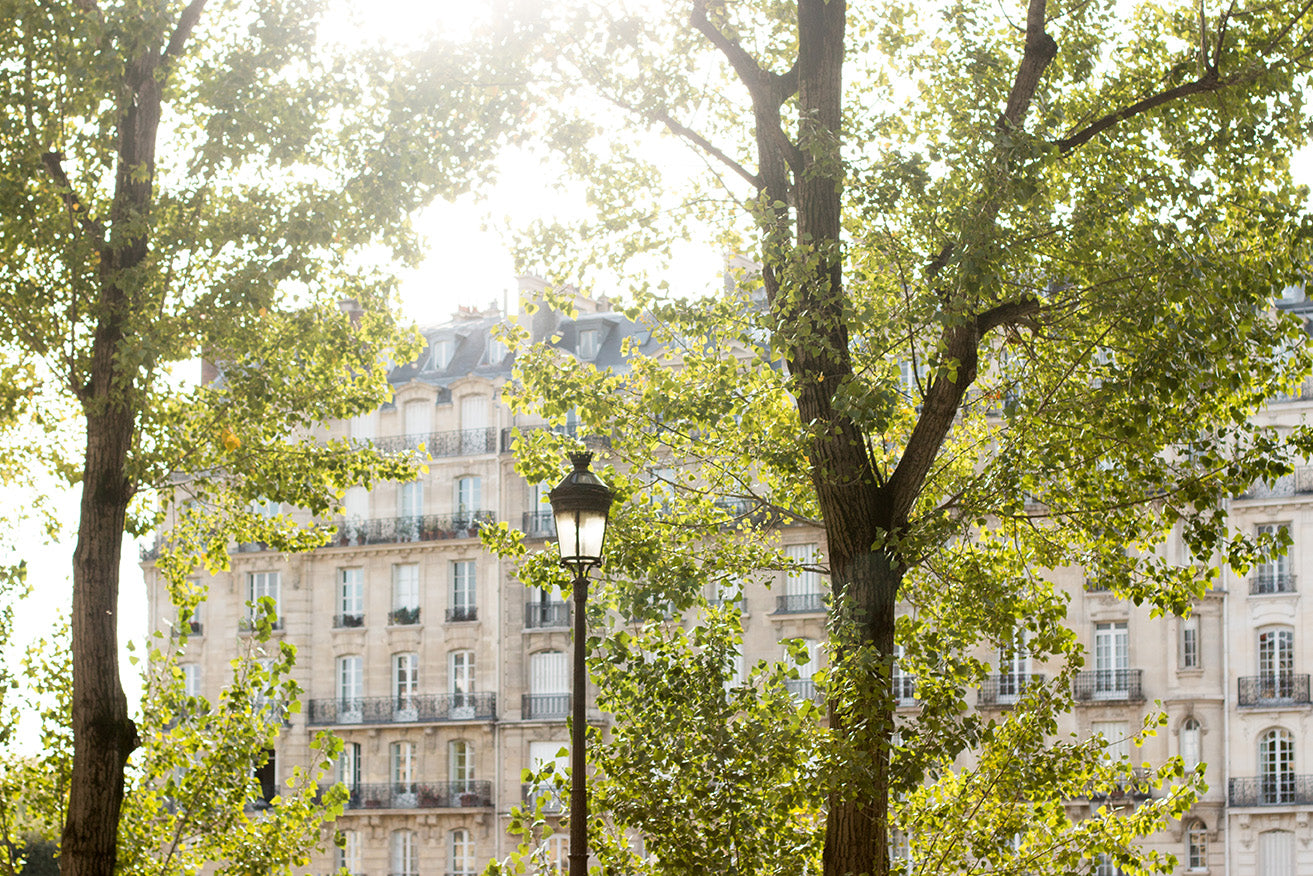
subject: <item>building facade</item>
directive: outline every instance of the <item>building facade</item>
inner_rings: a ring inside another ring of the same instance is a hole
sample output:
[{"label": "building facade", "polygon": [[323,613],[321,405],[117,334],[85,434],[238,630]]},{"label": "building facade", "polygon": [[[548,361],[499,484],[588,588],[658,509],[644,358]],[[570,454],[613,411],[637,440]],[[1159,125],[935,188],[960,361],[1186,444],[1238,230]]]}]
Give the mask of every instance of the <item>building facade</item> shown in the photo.
[{"label": "building facade", "polygon": [[[544,485],[527,484],[514,470],[513,435],[545,424],[515,416],[500,400],[513,358],[493,333],[503,314],[463,310],[452,323],[425,332],[427,347],[421,360],[393,371],[394,399],[378,411],[332,426],[330,433],[398,451],[423,447],[429,468],[417,481],[350,491],[334,542],[307,554],[285,556],[253,544],[236,546],[229,571],[211,577],[182,665],[191,690],[215,698],[241,645],[250,600],[271,596],[280,621],[273,635],[298,645],[296,679],[304,690],[304,710],[292,717],[266,770],[275,783],[309,759],[309,742],[317,730],[331,730],[346,743],[337,776],[351,791],[347,810],[335,825],[346,837],[345,849],[323,852],[312,869],[325,874],[341,866],[368,876],[470,876],[515,847],[506,830],[511,807],[542,797],[546,813],[559,810],[564,794],[523,784],[522,771],[562,757],[569,740],[569,608],[559,595],[526,588],[512,577],[506,564],[480,548],[479,527],[504,520],[525,532],[531,549],[546,547],[554,533]],[[1313,873],[1313,769],[1299,772],[1313,753],[1310,620],[1297,583],[1313,580],[1299,546],[1313,539],[1312,468],[1232,501],[1231,520],[1252,531],[1284,527],[1294,541],[1289,554],[1239,577],[1226,573],[1187,618],[1157,618],[1072,570],[1058,575],[1071,596],[1068,621],[1087,647],[1087,669],[1076,678],[1075,707],[1063,732],[1104,736],[1111,752],[1158,764],[1172,754],[1205,771],[1208,788],[1190,815],[1150,842],[1179,858],[1178,872],[1270,876]],[[815,572],[795,572],[755,582],[743,593],[744,662],[781,659],[783,639],[805,638],[813,658],[789,684],[800,697],[813,695],[810,675],[823,661],[826,582]],[[639,355],[655,353],[641,328],[599,302],[580,299],[578,316],[563,320],[544,308],[528,319],[534,337],[558,336],[557,345],[583,359],[621,368],[625,338]],[[1022,649],[986,657],[996,669],[975,696],[981,711],[1006,709],[1025,684],[1046,674]],[[824,563],[823,532],[789,525],[780,540],[793,560]],[[169,629],[176,613],[148,560],[144,564],[153,629]],[[1292,426],[1313,413],[1313,391],[1273,402],[1261,417]],[[1169,717],[1165,729],[1134,753],[1124,742],[1159,701]],[[915,709],[916,679],[896,672],[895,692],[903,709]],[[567,839],[557,833],[546,851],[564,866]],[[1097,876],[1117,873],[1111,861],[1095,862]],[[1098,809],[1097,801],[1072,801],[1073,808]]]}]

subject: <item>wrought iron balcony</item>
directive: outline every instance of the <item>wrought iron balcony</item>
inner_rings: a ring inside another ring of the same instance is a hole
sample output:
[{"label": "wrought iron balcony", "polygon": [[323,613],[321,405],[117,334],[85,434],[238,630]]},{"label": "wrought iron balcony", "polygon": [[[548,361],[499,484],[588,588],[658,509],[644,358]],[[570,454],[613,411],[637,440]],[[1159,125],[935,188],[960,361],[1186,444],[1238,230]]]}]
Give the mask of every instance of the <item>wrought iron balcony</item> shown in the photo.
[{"label": "wrought iron balcony", "polygon": [[611,440],[610,436],[594,435],[588,435],[580,436],[577,423],[557,426],[544,425],[509,427],[501,430],[500,449],[502,453],[511,452],[517,431],[523,437],[533,432],[542,430],[551,431],[572,437],[581,437],[586,447],[590,449],[611,447]]},{"label": "wrought iron balcony", "polygon": [[522,530],[528,538],[553,538],[556,534],[554,514],[549,510],[539,510],[541,511],[524,512],[522,520]]},{"label": "wrought iron balcony", "polygon": [[491,781],[467,781],[463,782],[404,782],[373,784],[359,784],[348,788],[349,796],[345,806],[346,810],[375,809],[455,808],[486,808],[492,805]]},{"label": "wrought iron balcony", "polygon": [[190,634],[195,635],[203,635],[203,625],[201,621],[197,620],[189,620],[188,625]]},{"label": "wrought iron balcony", "polygon": [[1290,593],[1295,592],[1295,575],[1288,573],[1273,573],[1260,571],[1253,576],[1250,581],[1250,593],[1256,595],[1283,593]]},{"label": "wrought iron balcony", "polygon": [[823,613],[826,609],[825,604],[826,594],[818,592],[814,593],[783,595],[777,597],[777,603],[776,614]]},{"label": "wrought iron balcony", "polygon": [[816,688],[814,681],[810,678],[786,679],[784,683],[787,691],[799,701],[811,700],[817,703],[823,703],[825,699],[824,694]]},{"label": "wrought iron balcony", "polygon": [[445,611],[445,618],[446,622],[465,622],[474,621],[478,619],[477,607],[473,606],[464,606],[466,607],[450,608]]},{"label": "wrought iron balcony", "polygon": [[1114,786],[1091,790],[1086,794],[1086,798],[1092,801],[1144,800],[1152,798],[1152,772],[1142,767],[1136,767],[1132,769],[1132,775]]},{"label": "wrought iron balcony", "polygon": [[570,716],[571,702],[571,695],[567,693],[556,693],[552,694],[522,694],[522,720],[562,720]]},{"label": "wrought iron balcony", "polygon": [[1310,676],[1306,674],[1284,674],[1242,677],[1238,679],[1239,707],[1274,707],[1310,704]]},{"label": "wrought iron balcony", "polygon": [[[241,633],[249,633],[254,632],[258,625],[258,621],[250,617],[241,617],[238,622],[238,631]],[[282,617],[278,616],[271,622],[271,630],[276,631],[281,631],[284,627],[284,621]]]},{"label": "wrought iron balcony", "polygon": [[421,444],[428,455],[434,458],[462,456],[497,452],[497,433],[495,429],[485,428],[411,434],[375,439],[370,442],[378,450],[385,453],[395,453],[418,450]]},{"label": "wrought iron balcony", "polygon": [[309,725],[379,724],[398,723],[430,723],[454,721],[490,721],[496,719],[496,698],[494,693],[456,693],[391,697],[313,699],[309,701],[308,720]]},{"label": "wrought iron balcony", "polygon": [[1269,776],[1233,778],[1229,779],[1229,805],[1234,806],[1252,807],[1261,806],[1304,805],[1313,804],[1313,776],[1288,773],[1278,773]]},{"label": "wrought iron balcony", "polygon": [[526,810],[535,811],[539,801],[542,800],[542,813],[558,813],[564,811],[566,789],[554,784],[545,783],[541,784],[525,783],[522,787],[522,797]]},{"label": "wrought iron balcony", "polygon": [[480,527],[495,524],[497,515],[490,511],[474,511],[443,515],[431,515],[353,520],[339,519],[335,521],[337,532],[327,546],[334,547],[415,542],[477,537]]},{"label": "wrought iron balcony", "polygon": [[546,602],[537,601],[526,603],[525,614],[525,627],[533,629],[562,628],[568,628],[571,614],[569,604],[565,602]]},{"label": "wrought iron balcony", "polygon": [[1073,695],[1076,700],[1082,702],[1144,702],[1141,684],[1143,670],[1135,669],[1121,669],[1119,670],[1097,670],[1078,672],[1075,678],[1073,688]]},{"label": "wrought iron balcony", "polygon": [[388,624],[396,626],[415,625],[420,622],[421,612],[418,606],[394,608],[390,611],[388,617]]},{"label": "wrought iron balcony", "polygon": [[333,619],[333,627],[338,629],[347,628],[359,628],[364,626],[364,615],[361,613],[336,614]]},{"label": "wrought iron balcony", "polygon": [[985,677],[979,690],[977,700],[977,707],[995,707],[1011,705],[1018,701],[1025,687],[1032,684],[1043,684],[1045,675],[1030,673],[1005,673],[1003,674],[992,674]]}]

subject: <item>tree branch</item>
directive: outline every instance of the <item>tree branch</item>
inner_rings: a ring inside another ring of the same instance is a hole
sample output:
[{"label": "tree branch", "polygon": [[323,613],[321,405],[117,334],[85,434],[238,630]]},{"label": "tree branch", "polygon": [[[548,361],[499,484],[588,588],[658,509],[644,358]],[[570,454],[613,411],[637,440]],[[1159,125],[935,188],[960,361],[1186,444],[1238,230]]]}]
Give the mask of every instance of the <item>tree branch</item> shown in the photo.
[{"label": "tree branch", "polygon": [[1042,75],[1057,53],[1057,42],[1045,31],[1046,17],[1046,0],[1030,0],[1028,8],[1025,45],[1023,57],[1018,67],[1013,86],[1000,122],[1015,128],[1021,127]]},{"label": "tree branch", "polygon": [[78,196],[73,190],[71,183],[62,166],[64,153],[55,151],[42,154],[42,162],[51,178],[60,189],[60,195],[70,215],[84,231],[91,235],[98,246],[104,246],[104,228],[101,222],[88,216]]},{"label": "tree branch", "polygon": [[675,135],[688,140],[704,152],[720,162],[755,188],[760,189],[763,184],[761,177],[751,172],[701,135],[673,119],[666,110],[663,108],[650,114],[650,118],[662,124]]},{"label": "tree branch", "polygon": [[168,44],[161,55],[161,63],[167,63],[179,57],[197,22],[202,12],[207,0],[193,0],[183,11]]},{"label": "tree branch", "polygon": [[1057,142],[1060,153],[1066,155],[1123,121],[1142,114],[1163,105],[1195,94],[1210,93],[1240,81],[1239,77],[1226,80],[1220,78],[1216,67],[1210,67],[1199,79],[1167,90],[1143,99],[1131,105],[1103,116],[1083,129],[1067,136]]}]

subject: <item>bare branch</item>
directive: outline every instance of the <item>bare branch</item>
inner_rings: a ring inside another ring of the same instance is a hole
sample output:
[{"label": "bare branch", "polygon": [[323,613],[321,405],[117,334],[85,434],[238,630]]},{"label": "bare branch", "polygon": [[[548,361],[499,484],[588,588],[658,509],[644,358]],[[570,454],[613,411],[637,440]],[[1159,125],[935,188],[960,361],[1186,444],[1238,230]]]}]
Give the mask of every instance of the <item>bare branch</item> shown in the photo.
[{"label": "bare branch", "polygon": [[751,172],[701,135],[673,119],[664,108],[649,115],[652,119],[662,124],[674,134],[689,141],[705,153],[720,162],[745,180],[755,188],[762,188],[763,182],[759,176]]},{"label": "bare branch", "polygon": [[78,196],[73,190],[71,183],[62,166],[62,162],[65,156],[62,152],[47,152],[42,155],[42,162],[51,178],[59,188],[61,197],[70,216],[85,231],[92,236],[97,245],[104,245],[104,227],[100,222],[88,216]]},{"label": "bare branch", "polygon": [[207,0],[192,0],[181,14],[177,25],[161,57],[161,61],[166,63],[179,57],[197,22],[202,12]]}]

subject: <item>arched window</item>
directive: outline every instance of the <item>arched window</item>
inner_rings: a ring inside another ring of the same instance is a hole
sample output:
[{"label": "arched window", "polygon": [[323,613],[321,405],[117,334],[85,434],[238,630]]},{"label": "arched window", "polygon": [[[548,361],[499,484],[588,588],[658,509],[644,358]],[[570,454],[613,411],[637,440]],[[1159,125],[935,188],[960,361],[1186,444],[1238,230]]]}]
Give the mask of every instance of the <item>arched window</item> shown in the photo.
[{"label": "arched window", "polygon": [[1201,738],[1202,734],[1200,722],[1193,718],[1189,718],[1180,726],[1179,735],[1180,755],[1186,770],[1195,770],[1202,760],[1201,751]]},{"label": "arched window", "polygon": [[1280,804],[1294,802],[1295,771],[1293,738],[1288,730],[1275,728],[1263,734],[1259,743],[1260,787],[1260,800],[1262,804]]},{"label": "arched window", "polygon": [[1260,699],[1289,699],[1293,694],[1293,631],[1288,628],[1271,628],[1260,632],[1258,638],[1258,654],[1260,695]]},{"label": "arched window", "polygon": [[451,719],[466,720],[473,718],[476,710],[475,689],[475,653],[471,650],[458,650],[449,652],[448,660]]},{"label": "arched window", "polygon": [[1207,869],[1207,828],[1202,820],[1196,819],[1188,823],[1186,830],[1185,861],[1188,871],[1201,871]]},{"label": "arched window", "polygon": [[418,844],[415,832],[410,830],[397,830],[392,832],[390,839],[390,876],[418,876]]},{"label": "arched window", "polygon": [[450,866],[449,873],[453,876],[472,876],[475,872],[474,865],[475,851],[473,838],[467,829],[462,828],[451,831],[449,835],[449,850]]}]

